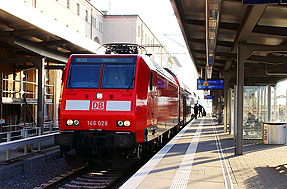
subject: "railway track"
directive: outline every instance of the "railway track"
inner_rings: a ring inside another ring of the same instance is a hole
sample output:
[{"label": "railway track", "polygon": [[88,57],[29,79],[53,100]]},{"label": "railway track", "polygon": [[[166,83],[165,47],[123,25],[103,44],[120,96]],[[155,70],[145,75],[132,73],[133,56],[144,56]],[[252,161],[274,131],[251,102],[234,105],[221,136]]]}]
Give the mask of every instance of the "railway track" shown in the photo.
[{"label": "railway track", "polygon": [[165,141],[162,145],[158,147],[156,151],[151,151],[145,154],[145,156],[139,160],[126,159],[124,160],[118,159],[112,163],[106,164],[91,164],[93,163],[83,165],[82,167],[76,168],[60,176],[48,181],[48,182],[43,184],[36,189],[43,188],[59,188],[63,189],[63,188],[67,189],[84,188],[92,189],[109,188],[116,188],[116,186],[120,186],[122,181],[128,178],[133,174],[151,158],[157,151],[169,141],[171,137]]},{"label": "railway track", "polygon": [[94,189],[107,188],[111,188],[119,182],[126,175],[128,171],[135,163],[130,163],[124,162],[126,163],[122,163],[122,168],[117,167],[115,170],[110,167],[106,166],[106,167],[102,166],[100,167],[89,163],[82,166],[83,167],[76,168],[58,177],[53,178],[46,183],[41,184],[41,186],[36,189],[43,188],[47,189],[54,188],[63,188],[67,189],[84,188]]}]

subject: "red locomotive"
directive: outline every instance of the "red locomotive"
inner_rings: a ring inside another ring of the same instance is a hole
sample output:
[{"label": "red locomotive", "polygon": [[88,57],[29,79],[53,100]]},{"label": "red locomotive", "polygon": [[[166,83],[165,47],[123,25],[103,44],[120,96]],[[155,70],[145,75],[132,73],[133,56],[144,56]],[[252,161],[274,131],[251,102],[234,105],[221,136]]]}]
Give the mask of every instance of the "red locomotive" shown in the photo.
[{"label": "red locomotive", "polygon": [[94,154],[111,153],[116,151],[125,152],[136,152],[138,156],[142,149],[161,142],[163,138],[169,137],[171,133],[179,130],[183,124],[187,122],[191,119],[192,115],[191,107],[194,102],[190,93],[181,87],[175,76],[160,67],[149,58],[151,57],[131,54],[121,54],[113,55],[109,54],[107,55],[72,55],[69,60],[63,74],[62,91],[62,98],[59,110],[59,121],[61,134],[57,136],[56,141],[61,147],[61,151],[66,153],[72,149],[78,154]]}]

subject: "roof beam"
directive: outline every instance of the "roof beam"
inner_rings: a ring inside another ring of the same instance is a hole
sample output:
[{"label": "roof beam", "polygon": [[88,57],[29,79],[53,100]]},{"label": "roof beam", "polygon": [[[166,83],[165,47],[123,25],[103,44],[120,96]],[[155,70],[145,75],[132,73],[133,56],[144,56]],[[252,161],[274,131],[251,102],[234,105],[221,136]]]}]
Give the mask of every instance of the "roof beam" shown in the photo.
[{"label": "roof beam", "polygon": [[233,61],[231,60],[233,59],[229,59],[228,62],[227,60],[224,68],[224,71],[228,71],[229,70],[231,66]]},{"label": "roof beam", "polygon": [[264,12],[267,6],[266,4],[261,4],[259,5],[249,5],[246,10],[244,14],[243,19],[241,23],[240,27],[235,38],[233,46],[231,51],[235,51],[238,44],[239,43],[243,43],[247,41],[249,37],[256,25],[259,20]]},{"label": "roof beam", "polygon": [[[264,26],[263,26],[258,25],[256,26],[255,26],[252,32],[257,33],[273,35],[283,36],[287,36],[287,28],[285,27]],[[238,31],[240,27],[240,24],[236,23],[220,22],[219,25],[219,29],[224,29]],[[186,19],[182,19],[182,23],[184,24],[191,25],[196,25],[200,26],[205,27],[205,20],[200,20]]]},{"label": "roof beam", "polygon": [[11,36],[18,37],[29,36],[33,36],[33,35],[42,33],[45,32],[38,29],[27,29],[25,30],[21,30],[5,31],[1,31],[0,33],[0,37],[13,37]]},{"label": "roof beam", "polygon": [[2,58],[0,59],[0,63],[21,63],[30,62],[34,62],[38,60],[37,58],[21,57],[19,58]]},{"label": "roof beam", "polygon": [[58,45],[62,45],[68,43],[66,40],[54,40],[52,41],[47,41],[39,42],[38,44],[42,46],[42,47],[45,46],[45,47],[49,46]]},{"label": "roof beam", "polygon": [[[223,41],[217,41],[216,44],[218,46],[232,47],[233,46],[233,42]],[[196,43],[204,43],[205,45],[205,39],[191,38],[189,38],[189,41]]]},{"label": "roof beam", "polygon": [[[248,59],[248,60],[261,62],[262,63],[282,63],[287,62],[287,57],[283,56],[267,56],[251,55]],[[229,58],[235,58],[237,57],[236,53],[234,53],[220,52],[216,51],[215,55]],[[205,56],[205,51],[203,50],[199,50],[191,49],[191,52],[194,53],[201,54]]]},{"label": "roof beam", "polygon": [[23,40],[17,39],[15,39],[14,42],[14,44],[28,50],[38,54],[44,57],[47,57],[61,62],[66,63],[68,59],[68,56],[55,52],[52,51],[39,46],[29,42]]}]

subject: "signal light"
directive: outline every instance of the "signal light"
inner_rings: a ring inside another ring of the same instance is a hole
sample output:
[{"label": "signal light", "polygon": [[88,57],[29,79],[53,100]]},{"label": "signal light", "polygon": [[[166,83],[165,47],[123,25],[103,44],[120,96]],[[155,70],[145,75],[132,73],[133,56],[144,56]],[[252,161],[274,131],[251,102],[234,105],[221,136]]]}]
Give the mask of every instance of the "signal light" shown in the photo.
[{"label": "signal light", "polygon": [[124,124],[124,122],[122,121],[117,121],[117,125],[120,127],[122,127]]},{"label": "signal light", "polygon": [[79,125],[79,120],[74,120],[74,125],[77,126]]}]

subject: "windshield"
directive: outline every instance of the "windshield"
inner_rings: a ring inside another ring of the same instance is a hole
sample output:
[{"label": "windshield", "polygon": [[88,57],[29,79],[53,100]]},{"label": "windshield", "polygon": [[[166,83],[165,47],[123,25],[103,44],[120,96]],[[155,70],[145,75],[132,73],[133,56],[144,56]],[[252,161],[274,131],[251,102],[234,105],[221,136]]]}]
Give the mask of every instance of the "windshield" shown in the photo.
[{"label": "windshield", "polygon": [[84,64],[71,64],[69,76],[67,84],[67,88],[99,88],[99,82],[101,70],[101,64],[88,64],[90,65]]},{"label": "windshield", "polygon": [[114,88],[123,89],[129,89],[135,87],[133,86],[134,82],[134,78],[135,64],[105,64],[104,67],[102,80],[102,84],[101,88],[110,89],[116,89]]},{"label": "windshield", "polygon": [[96,89],[100,88],[107,89],[134,89],[134,83],[135,77],[136,61],[137,57],[110,57],[72,57],[70,67],[69,74],[67,80],[67,88],[83,88]]}]

